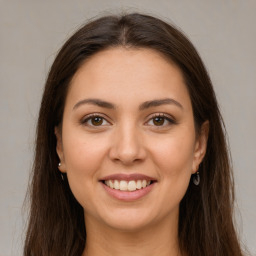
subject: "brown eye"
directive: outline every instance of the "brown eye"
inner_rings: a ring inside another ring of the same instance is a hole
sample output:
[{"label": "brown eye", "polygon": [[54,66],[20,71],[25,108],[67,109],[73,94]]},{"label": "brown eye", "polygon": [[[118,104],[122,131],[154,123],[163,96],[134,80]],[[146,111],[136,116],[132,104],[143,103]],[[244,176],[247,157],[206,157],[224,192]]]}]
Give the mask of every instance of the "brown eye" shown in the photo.
[{"label": "brown eye", "polygon": [[94,117],[90,119],[92,120],[91,121],[92,125],[97,126],[102,125],[103,121],[103,118],[99,117]]},{"label": "brown eye", "polygon": [[156,114],[146,123],[149,125],[155,127],[163,128],[166,127],[176,124],[176,121],[165,114],[161,113],[160,114]]},{"label": "brown eye", "polygon": [[162,126],[164,123],[166,118],[162,117],[156,117],[152,119],[154,120],[153,121],[154,125],[158,126]]},{"label": "brown eye", "polygon": [[96,114],[91,114],[93,115],[90,115],[86,118],[83,120],[81,120],[81,124],[82,124],[88,127],[98,127],[105,126],[110,124],[105,118],[101,116]]}]

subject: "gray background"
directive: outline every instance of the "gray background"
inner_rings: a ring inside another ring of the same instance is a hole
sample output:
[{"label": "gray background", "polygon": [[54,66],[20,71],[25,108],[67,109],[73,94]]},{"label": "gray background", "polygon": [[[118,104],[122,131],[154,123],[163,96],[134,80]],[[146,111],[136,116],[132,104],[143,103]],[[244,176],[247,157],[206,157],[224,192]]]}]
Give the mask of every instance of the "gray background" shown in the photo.
[{"label": "gray background", "polygon": [[0,0],[0,144],[0,256],[21,255],[26,215],[22,208],[32,161],[35,126],[43,85],[49,68],[59,48],[80,24],[92,17],[99,14],[115,13],[121,11],[140,11],[153,14],[175,23],[187,34],[199,51],[211,75],[227,128],[233,159],[236,184],[238,210],[237,211],[237,220],[242,239],[250,250],[252,254],[256,254],[256,172],[255,164],[256,152],[256,103],[254,99],[256,95],[256,57],[256,0],[156,0],[126,1],[104,0],[52,0],[47,1],[31,0]]}]

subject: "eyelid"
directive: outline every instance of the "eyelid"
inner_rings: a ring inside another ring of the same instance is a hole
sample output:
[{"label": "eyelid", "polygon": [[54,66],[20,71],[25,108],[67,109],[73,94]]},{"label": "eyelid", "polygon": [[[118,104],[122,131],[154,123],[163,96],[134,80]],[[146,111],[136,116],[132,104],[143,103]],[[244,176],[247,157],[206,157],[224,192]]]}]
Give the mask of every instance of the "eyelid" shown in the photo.
[{"label": "eyelid", "polygon": [[[158,117],[162,117],[170,123],[167,125],[177,124],[177,120],[176,122],[175,118],[168,114],[164,113],[155,113],[151,115],[150,114],[148,121],[145,123],[147,123],[153,119],[153,118]],[[154,126],[158,128],[165,127],[168,125],[157,126],[156,125]]]},{"label": "eyelid", "polygon": [[[153,119],[154,118],[158,117],[162,117],[170,123],[167,125],[161,125],[159,126],[155,125],[153,126],[159,128],[168,126],[173,124],[177,124],[177,120],[176,122],[175,118],[168,114],[164,113],[153,113],[148,117],[148,121],[145,123],[147,123]],[[85,125],[86,122],[94,117],[99,117],[103,119],[110,124],[111,124],[107,119],[104,114],[98,113],[92,113],[83,117],[80,122],[81,124]],[[97,126],[91,125],[86,125],[89,127],[103,127],[107,125],[101,125]]]},{"label": "eyelid", "polygon": [[[93,118],[94,117],[99,117],[103,119],[110,124],[111,124],[103,114],[99,113],[91,113],[93,114],[89,114],[83,117],[80,122],[83,125],[85,125],[88,121],[89,120]],[[105,126],[107,125],[92,126],[94,125],[86,125],[89,127],[100,127]]]}]

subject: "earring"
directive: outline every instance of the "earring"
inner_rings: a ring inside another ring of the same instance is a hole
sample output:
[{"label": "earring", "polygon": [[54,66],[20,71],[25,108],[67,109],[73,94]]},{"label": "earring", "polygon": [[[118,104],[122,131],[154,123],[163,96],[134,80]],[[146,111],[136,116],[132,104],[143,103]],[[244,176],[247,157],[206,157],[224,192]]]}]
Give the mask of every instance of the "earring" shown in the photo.
[{"label": "earring", "polygon": [[[64,177],[62,173],[61,172],[61,177],[64,182]],[[61,165],[61,162],[59,162],[58,167],[62,166]]]},{"label": "earring", "polygon": [[198,186],[200,183],[200,176],[198,170],[197,172],[193,177],[193,181],[194,185]]}]

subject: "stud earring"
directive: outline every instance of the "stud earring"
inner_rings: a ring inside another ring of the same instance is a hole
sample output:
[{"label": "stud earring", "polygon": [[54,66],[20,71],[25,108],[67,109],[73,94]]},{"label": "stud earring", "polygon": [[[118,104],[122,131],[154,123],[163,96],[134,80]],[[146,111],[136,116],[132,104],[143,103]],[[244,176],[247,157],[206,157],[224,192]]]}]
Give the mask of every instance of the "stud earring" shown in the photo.
[{"label": "stud earring", "polygon": [[194,185],[198,186],[200,183],[200,176],[198,170],[196,174],[194,174],[193,179],[193,181]]},{"label": "stud earring", "polygon": [[[61,177],[64,182],[64,177],[62,173],[61,172]],[[61,162],[59,162],[58,167],[62,166],[61,165]]]}]

